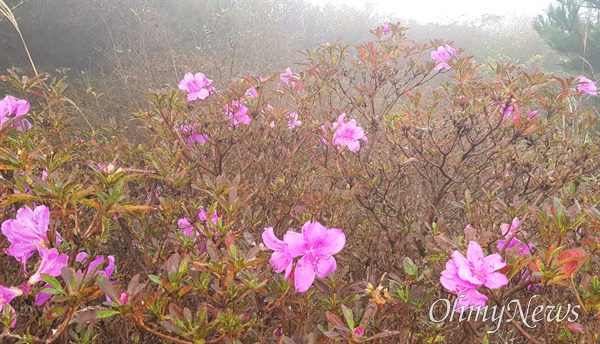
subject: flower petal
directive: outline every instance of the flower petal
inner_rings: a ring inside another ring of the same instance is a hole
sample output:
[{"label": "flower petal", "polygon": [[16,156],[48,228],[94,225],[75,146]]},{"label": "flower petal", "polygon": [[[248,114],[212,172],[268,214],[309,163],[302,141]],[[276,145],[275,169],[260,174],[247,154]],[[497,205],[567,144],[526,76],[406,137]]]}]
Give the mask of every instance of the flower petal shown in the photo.
[{"label": "flower petal", "polygon": [[306,257],[302,257],[298,262],[295,269],[294,281],[295,289],[298,292],[302,293],[307,291],[310,287],[314,281],[315,275],[314,267],[310,263]]},{"label": "flower petal", "polygon": [[274,233],[273,227],[266,227],[263,232],[262,237],[264,244],[270,249],[276,251],[283,251],[286,247],[285,243],[277,238]]},{"label": "flower petal", "polygon": [[307,249],[306,248],[306,243],[303,234],[295,232],[289,231],[284,235],[284,241],[287,245],[286,251],[291,257],[295,257],[306,254]]},{"label": "flower petal", "polygon": [[337,267],[335,258],[331,256],[325,259],[319,259],[316,264],[316,275],[321,278],[323,278],[327,277],[328,273],[331,272],[335,271]]}]

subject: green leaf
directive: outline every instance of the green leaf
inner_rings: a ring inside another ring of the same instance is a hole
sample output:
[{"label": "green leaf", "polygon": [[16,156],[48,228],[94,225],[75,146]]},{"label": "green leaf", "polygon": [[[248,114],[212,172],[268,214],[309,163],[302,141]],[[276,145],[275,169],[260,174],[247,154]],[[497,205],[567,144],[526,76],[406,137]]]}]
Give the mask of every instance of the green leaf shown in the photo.
[{"label": "green leaf", "polygon": [[117,290],[113,287],[109,280],[107,280],[104,276],[100,275],[98,275],[96,279],[96,283],[100,289],[114,301],[114,302],[118,302],[120,295]]},{"label": "green leaf", "polygon": [[47,294],[56,295],[61,294],[64,292],[61,290],[59,290],[51,288],[45,288],[40,292]]},{"label": "green leaf", "polygon": [[341,306],[346,322],[351,330],[354,330],[354,325],[353,313],[351,309],[346,307],[347,306],[343,305]]},{"label": "green leaf", "polygon": [[150,274],[149,273],[148,277],[151,281],[157,284],[162,286],[163,284],[161,280],[158,276]]},{"label": "green leaf", "polygon": [[414,263],[409,257],[405,257],[403,261],[403,266],[406,274],[413,279],[417,278],[418,273],[418,269],[417,267]]},{"label": "green leaf", "polygon": [[0,201],[0,206],[5,206],[18,202],[34,201],[38,201],[40,198],[36,196],[25,193],[20,193],[18,194],[12,194],[4,196],[4,197],[1,203]]},{"label": "green leaf", "polygon": [[63,291],[59,281],[55,278],[47,274],[41,274],[42,279],[48,284],[52,286],[54,289],[58,290]]},{"label": "green leaf", "polygon": [[107,318],[120,314],[120,312],[115,310],[102,310],[97,313],[97,319],[102,319]]}]

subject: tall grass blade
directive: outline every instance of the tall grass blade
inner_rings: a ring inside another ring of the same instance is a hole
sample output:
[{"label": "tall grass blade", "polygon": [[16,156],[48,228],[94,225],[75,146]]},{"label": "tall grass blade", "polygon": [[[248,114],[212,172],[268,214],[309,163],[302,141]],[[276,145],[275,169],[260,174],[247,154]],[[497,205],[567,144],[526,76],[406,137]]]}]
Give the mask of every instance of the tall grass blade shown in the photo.
[{"label": "tall grass blade", "polygon": [[5,0],[0,0],[0,19],[5,16],[9,20],[16,30],[19,35],[26,52],[35,74],[37,77],[38,73],[31,56],[28,48],[25,42],[17,22],[11,10],[8,6],[4,1]]}]

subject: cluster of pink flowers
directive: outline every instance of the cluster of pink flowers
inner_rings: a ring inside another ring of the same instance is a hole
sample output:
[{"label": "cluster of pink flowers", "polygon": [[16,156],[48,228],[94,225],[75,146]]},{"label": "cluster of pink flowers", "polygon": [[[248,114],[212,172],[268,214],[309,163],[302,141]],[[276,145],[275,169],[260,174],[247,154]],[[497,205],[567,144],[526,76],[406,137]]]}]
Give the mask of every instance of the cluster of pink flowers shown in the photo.
[{"label": "cluster of pink flowers", "polygon": [[492,289],[500,288],[508,284],[508,278],[503,274],[496,271],[507,266],[499,254],[492,254],[488,256],[484,256],[483,250],[478,243],[474,241],[470,241],[468,247],[466,257],[458,251],[453,252],[452,257],[446,264],[446,269],[441,273],[440,282],[446,289],[459,297],[456,304],[457,308],[457,312],[464,312],[469,306],[476,307],[484,307],[487,301],[487,296],[479,292],[477,288],[483,286]]},{"label": "cluster of pink flowers", "polygon": [[[5,123],[11,119],[15,118],[19,118],[25,116],[29,112],[30,108],[30,104],[25,100],[16,100],[12,95],[8,95],[2,100],[0,100],[0,130]],[[31,128],[31,124],[27,119],[23,119],[16,127],[20,130],[24,132]]]},{"label": "cluster of pink flowers", "polygon": [[229,126],[237,127],[241,123],[248,125],[251,123],[251,118],[247,115],[248,108],[242,104],[240,104],[236,99],[229,104],[225,104],[224,106],[226,113],[229,118]]},{"label": "cluster of pink flowers", "polygon": [[207,98],[211,93],[214,93],[215,89],[213,86],[210,86],[213,81],[205,77],[203,73],[186,73],[183,78],[179,83],[178,87],[188,93],[187,98],[188,103],[197,99],[203,100]]},{"label": "cluster of pink flowers", "polygon": [[382,24],[380,28],[381,28],[382,33],[385,35],[389,34],[391,31],[391,30],[388,23],[386,22]]},{"label": "cluster of pink flowers", "polygon": [[14,298],[23,294],[23,291],[20,289],[12,287],[11,288],[7,288],[1,285],[0,286],[0,316],[5,314],[5,307],[7,307],[12,317],[12,321],[9,327],[14,328],[16,325],[16,316],[14,308],[9,304]]},{"label": "cluster of pink flowers", "polygon": [[582,75],[579,79],[578,87],[578,91],[582,93],[586,93],[592,95],[597,95],[597,90],[596,83],[593,81],[583,76]]},{"label": "cluster of pink flowers", "polygon": [[435,50],[431,52],[431,58],[437,63],[434,69],[436,71],[443,69],[451,69],[451,66],[445,61],[451,61],[452,57],[456,55],[456,50],[452,47],[447,44],[443,46],[440,46]]},{"label": "cluster of pink flowers", "polygon": [[298,120],[298,114],[295,112],[293,112],[288,114],[288,118],[287,123],[289,129],[291,130],[295,128],[296,126],[300,126],[302,123],[303,122]]},{"label": "cluster of pink flowers", "polygon": [[[340,147],[345,146],[353,153],[357,153],[360,149],[360,141],[367,141],[367,137],[364,133],[364,129],[356,125],[356,121],[355,119],[345,122],[346,113],[342,113],[338,118],[338,121],[332,125],[334,132],[332,140],[332,144],[339,149]],[[323,126],[321,126],[321,130],[326,134],[328,130]],[[326,138],[323,142],[327,143]]]},{"label": "cluster of pink flowers", "polygon": [[189,125],[181,125],[180,130],[189,148],[190,147],[191,147],[197,142],[201,144],[205,144],[207,140],[207,136],[202,134],[199,134],[196,129],[201,126],[197,124],[195,124],[191,126]]},{"label": "cluster of pink flowers", "polygon": [[[103,262],[104,264],[105,257],[102,255],[98,256],[90,261],[86,252],[81,252],[77,254],[75,261],[82,264],[87,261],[89,263],[85,273],[86,278],[92,276],[102,275],[109,281],[114,271],[114,256],[111,255],[107,256],[108,263],[105,270],[97,270]],[[39,292],[36,296],[34,303],[37,306],[41,306],[53,296],[49,293]],[[78,269],[76,272],[76,278],[81,278],[83,275],[82,269]],[[54,288],[47,283],[42,290],[51,290]],[[107,302],[112,300],[106,295]]]},{"label": "cluster of pink flowers", "polygon": [[[213,232],[215,231],[213,226],[218,223],[220,218],[218,215],[216,209],[213,213],[209,218],[206,212],[201,205],[198,209],[198,218],[202,223],[203,221],[208,228],[210,225],[210,231]],[[191,224],[188,219],[184,217],[179,219],[178,222],[179,229],[182,230],[184,236],[188,237],[195,233],[196,240],[201,233],[196,230]],[[205,243],[200,248],[200,253],[204,252]],[[215,233],[215,238],[219,234]]]},{"label": "cluster of pink flowers", "polygon": [[[500,105],[500,111],[503,116],[503,119],[506,119],[510,117],[513,122],[518,120],[518,107],[516,101],[512,98],[509,104],[506,100],[502,102],[496,101],[492,102],[491,105]],[[532,110],[528,116],[528,120],[530,120],[537,116],[540,110]]]},{"label": "cluster of pink flowers", "polygon": [[[68,258],[67,254],[59,254],[56,248],[48,249],[49,240],[47,236],[50,214],[49,209],[43,205],[32,209],[26,206],[17,211],[16,219],[10,219],[2,223],[1,230],[4,235],[10,243],[9,248],[5,251],[8,255],[12,256],[22,264],[24,272],[27,273],[26,268],[26,263],[36,250],[39,254],[41,262],[36,272],[30,276],[28,283],[32,285],[38,282],[42,281],[41,274],[47,274],[54,277],[58,276],[61,272],[62,267],[66,266]],[[0,303],[3,307],[8,303],[16,296],[21,295],[13,289],[3,287],[0,297]],[[60,240],[57,236],[56,245],[60,244]],[[13,309],[10,313],[14,313]],[[14,320],[12,326],[14,326]]]},{"label": "cluster of pink flowers", "polygon": [[[288,66],[285,73],[281,73],[280,75],[280,79],[289,87],[297,91],[298,95],[301,91],[301,90],[305,89],[305,87],[301,80],[299,76],[293,74],[290,68]],[[282,85],[278,83],[278,88],[281,89]]]},{"label": "cluster of pink flowers", "polygon": [[271,256],[270,262],[277,274],[285,271],[285,278],[288,279],[292,270],[294,258],[301,256],[296,265],[294,276],[294,284],[296,292],[306,292],[313,283],[316,276],[324,278],[337,267],[335,258],[332,256],[342,250],[345,244],[345,235],[340,229],[323,227],[320,223],[308,221],[302,226],[302,233],[287,231],[282,242],[275,235],[272,227],[266,227],[262,235],[263,241],[268,248],[275,251]]}]

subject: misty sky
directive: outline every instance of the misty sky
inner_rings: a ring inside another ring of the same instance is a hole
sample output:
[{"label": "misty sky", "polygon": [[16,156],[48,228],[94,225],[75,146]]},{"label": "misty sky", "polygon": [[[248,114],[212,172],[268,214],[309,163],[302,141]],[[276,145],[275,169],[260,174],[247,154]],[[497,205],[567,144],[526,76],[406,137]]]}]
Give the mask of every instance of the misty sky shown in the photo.
[{"label": "misty sky", "polygon": [[388,13],[395,14],[402,18],[415,19],[423,23],[434,22],[446,22],[456,20],[466,20],[479,18],[484,14],[497,14],[502,15],[521,14],[525,14],[532,17],[538,14],[543,14],[548,5],[556,2],[556,0],[310,0],[311,2],[319,4],[323,3],[348,4],[362,9],[367,2],[374,4],[380,13]]}]

